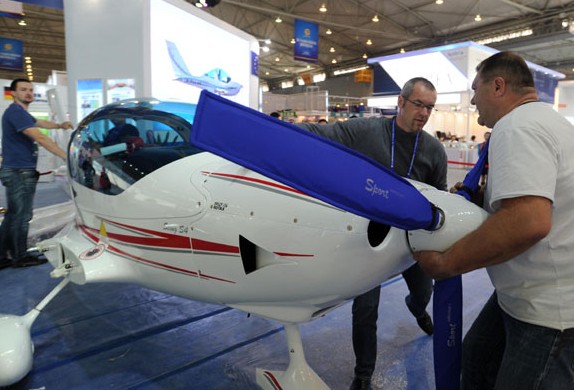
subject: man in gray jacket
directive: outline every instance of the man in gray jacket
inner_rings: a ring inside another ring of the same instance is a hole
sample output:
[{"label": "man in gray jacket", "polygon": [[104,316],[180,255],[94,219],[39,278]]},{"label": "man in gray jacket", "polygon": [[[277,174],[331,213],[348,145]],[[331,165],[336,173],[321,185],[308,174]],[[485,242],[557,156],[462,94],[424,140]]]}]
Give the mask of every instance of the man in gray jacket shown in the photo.
[{"label": "man in gray jacket", "polygon": [[[356,118],[343,122],[325,125],[307,123],[298,125],[304,128],[349,147],[377,161],[402,176],[426,183],[442,190],[447,190],[447,158],[443,145],[431,135],[423,130],[423,126],[427,123],[437,99],[437,93],[433,84],[425,78],[417,77],[406,82],[398,98],[398,114],[392,118]],[[353,320],[353,346],[356,357],[355,376],[350,390],[371,388],[371,378],[375,368],[377,352],[377,326],[380,285],[354,299],[352,310]],[[416,264],[402,273],[409,289],[409,294],[405,299],[407,306],[416,319],[422,330],[430,336],[433,332],[433,323],[426,309],[432,293],[432,279]]]}]

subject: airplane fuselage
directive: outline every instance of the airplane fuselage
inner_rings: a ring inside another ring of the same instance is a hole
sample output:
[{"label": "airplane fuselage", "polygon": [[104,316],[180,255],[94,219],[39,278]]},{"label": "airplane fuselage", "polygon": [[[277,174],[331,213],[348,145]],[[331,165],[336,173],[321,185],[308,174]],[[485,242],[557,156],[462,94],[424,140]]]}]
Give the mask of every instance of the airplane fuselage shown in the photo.
[{"label": "airplane fuselage", "polygon": [[[77,183],[72,183],[78,212],[77,222],[55,239],[61,242],[67,257],[73,261],[72,281],[78,283],[109,281],[137,282],[150,288],[193,299],[233,306],[278,320],[301,321],[309,320],[317,313],[340,303],[400,272],[412,264],[404,231],[393,228],[376,228],[367,220],[341,210],[209,153],[200,153],[174,162],[148,175],[111,200],[110,195],[88,189]],[[106,246],[104,251],[90,250],[99,243]]]}]

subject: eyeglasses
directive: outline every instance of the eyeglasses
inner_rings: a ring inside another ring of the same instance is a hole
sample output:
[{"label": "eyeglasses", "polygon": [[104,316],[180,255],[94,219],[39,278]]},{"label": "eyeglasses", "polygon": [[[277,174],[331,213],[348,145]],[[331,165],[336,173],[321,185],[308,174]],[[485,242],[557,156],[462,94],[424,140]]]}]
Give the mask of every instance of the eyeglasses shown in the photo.
[{"label": "eyeglasses", "polygon": [[432,113],[434,111],[436,111],[436,109],[434,105],[426,105],[419,101],[413,101],[403,96],[404,99],[414,105],[417,109],[421,109],[423,108],[429,112],[430,113]]}]

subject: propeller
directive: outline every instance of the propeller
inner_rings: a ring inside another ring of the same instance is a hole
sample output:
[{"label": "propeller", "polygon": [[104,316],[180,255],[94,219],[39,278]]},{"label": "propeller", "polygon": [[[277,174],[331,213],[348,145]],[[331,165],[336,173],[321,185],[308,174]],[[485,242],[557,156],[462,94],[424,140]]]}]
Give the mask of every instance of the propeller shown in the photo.
[{"label": "propeller", "polygon": [[[435,357],[435,376],[436,388],[442,390],[458,390],[460,386],[460,379],[462,348],[462,297],[463,293],[462,284],[462,277],[458,275],[447,279],[435,281],[433,299],[433,316],[435,320],[433,343],[433,349]],[[479,189],[479,181],[485,165],[488,154],[489,138],[476,164],[465,176],[462,186],[457,193],[469,201]],[[440,358],[440,364],[436,363]]]},{"label": "propeller", "polygon": [[192,132],[192,143],[196,146],[281,182],[332,205],[374,221],[406,230],[435,230],[441,223],[441,213],[409,182],[377,162],[342,145],[285,122],[203,90],[200,96]]}]

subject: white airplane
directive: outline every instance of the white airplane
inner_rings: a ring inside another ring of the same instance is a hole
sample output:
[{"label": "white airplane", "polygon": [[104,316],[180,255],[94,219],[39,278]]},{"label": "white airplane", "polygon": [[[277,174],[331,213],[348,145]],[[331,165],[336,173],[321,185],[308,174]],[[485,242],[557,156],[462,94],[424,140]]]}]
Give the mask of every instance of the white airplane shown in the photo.
[{"label": "white airplane", "polygon": [[[254,127],[250,117],[264,122],[259,131],[292,130],[296,128],[259,113],[225,107],[217,121],[208,105],[198,110],[196,127],[192,129],[196,105],[160,102],[149,99],[119,102],[99,109],[83,120],[73,134],[69,148],[69,179],[77,212],[76,220],[55,236],[38,245],[53,266],[52,277],[62,278],[62,282],[25,316],[0,315],[0,387],[13,384],[25,377],[32,369],[34,348],[30,333],[34,321],[51,299],[70,282],[80,285],[97,282],[132,282],[148,288],[195,300],[225,305],[282,323],[286,332],[290,362],[284,372],[257,369],[257,382],[263,389],[329,389],[306,362],[298,324],[321,316],[357,295],[398,274],[412,264],[411,249],[442,250],[478,226],[485,218],[485,212],[457,195],[440,191],[423,184],[398,178],[366,160],[361,160],[369,177],[361,178],[366,195],[373,199],[367,208],[393,201],[375,214],[384,216],[377,221],[344,210],[338,200],[328,203],[319,195],[331,185],[303,171],[287,172],[284,182],[269,177],[194,146],[193,134],[207,134],[219,140],[228,136],[209,129],[210,116],[215,123],[226,122],[231,130],[252,132]],[[433,223],[405,220],[402,214],[420,208],[410,200],[415,198],[421,208]],[[276,178],[293,168],[292,162],[271,161],[277,168]],[[356,155],[327,143],[325,153],[331,150],[357,160]],[[291,146],[282,138],[279,146],[288,150]],[[398,212],[395,206],[402,202],[409,203]],[[250,134],[245,133],[244,144],[251,144]],[[234,143],[229,149],[241,150],[241,145]],[[303,133],[294,132],[295,138],[306,137]]]}]

